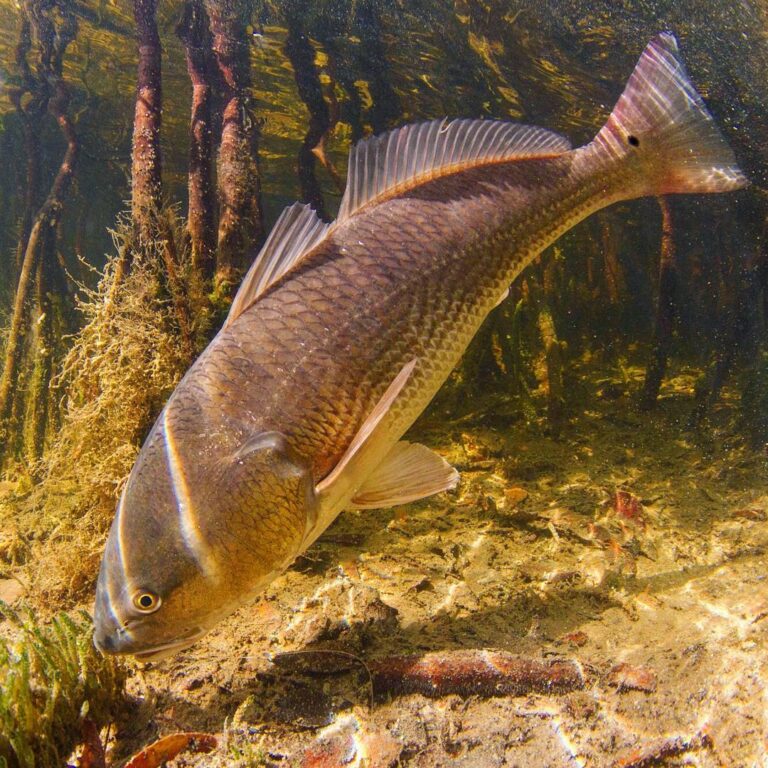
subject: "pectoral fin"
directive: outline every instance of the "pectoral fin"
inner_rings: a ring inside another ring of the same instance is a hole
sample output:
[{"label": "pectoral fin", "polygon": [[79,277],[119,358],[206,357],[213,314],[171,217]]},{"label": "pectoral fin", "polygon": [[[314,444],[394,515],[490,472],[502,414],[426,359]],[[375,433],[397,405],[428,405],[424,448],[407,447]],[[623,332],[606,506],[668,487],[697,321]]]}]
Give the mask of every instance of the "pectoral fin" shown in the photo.
[{"label": "pectoral fin", "polygon": [[411,502],[455,487],[459,479],[459,473],[440,456],[423,445],[401,441],[394,446],[384,460],[368,478],[360,489],[353,496],[351,506],[360,509],[370,509],[394,506]]},{"label": "pectoral fin", "polygon": [[371,443],[371,438],[408,380],[417,362],[416,357],[402,368],[380,399],[358,431],[336,467],[317,486],[318,495],[327,494],[345,475],[348,479],[361,464],[365,464],[365,453],[364,448]]},{"label": "pectoral fin", "polygon": [[381,463],[382,439],[387,439],[383,431],[387,429],[385,418],[410,378],[419,359],[414,358],[402,368],[361,425],[346,451],[334,468],[315,488],[320,510],[317,525],[307,535],[304,546],[309,546],[330,523],[343,507],[348,504],[351,496],[360,486],[361,479],[365,478]]}]

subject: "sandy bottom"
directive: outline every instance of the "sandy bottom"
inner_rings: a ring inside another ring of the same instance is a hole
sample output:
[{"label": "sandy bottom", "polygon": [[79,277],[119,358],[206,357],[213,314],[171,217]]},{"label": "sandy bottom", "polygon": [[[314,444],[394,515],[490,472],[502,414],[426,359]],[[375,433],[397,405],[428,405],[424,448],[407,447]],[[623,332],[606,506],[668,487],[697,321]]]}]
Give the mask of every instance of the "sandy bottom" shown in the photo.
[{"label": "sandy bottom", "polygon": [[[172,765],[217,766],[509,766],[527,767],[679,765],[752,767],[768,765],[768,456],[749,450],[731,427],[735,419],[727,399],[701,434],[685,431],[693,379],[682,374],[666,384],[657,411],[649,416],[632,410],[625,370],[623,378],[593,376],[590,400],[557,440],[547,435],[545,423],[523,423],[518,404],[497,396],[460,419],[443,418],[434,408],[412,435],[441,452],[462,471],[462,483],[455,492],[399,509],[343,514],[319,542],[254,604],[246,606],[193,648],[170,660],[136,669],[128,682],[134,709],[113,746],[117,759],[172,731],[204,731],[219,735],[219,748],[209,755],[179,757]],[[474,695],[399,694],[396,686],[371,683],[367,668],[397,654],[438,653],[450,664],[472,649],[499,650],[530,659],[574,661],[584,682],[573,691],[494,696],[491,688]],[[280,652],[322,650],[279,657]]]}]

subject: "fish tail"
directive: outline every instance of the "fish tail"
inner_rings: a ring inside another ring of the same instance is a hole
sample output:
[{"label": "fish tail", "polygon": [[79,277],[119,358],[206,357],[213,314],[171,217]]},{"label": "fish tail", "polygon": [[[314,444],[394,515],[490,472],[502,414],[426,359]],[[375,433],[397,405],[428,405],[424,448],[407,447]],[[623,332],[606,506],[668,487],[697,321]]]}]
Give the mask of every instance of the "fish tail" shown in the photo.
[{"label": "fish tail", "polygon": [[602,156],[610,155],[613,160],[627,161],[639,188],[635,191],[640,195],[723,192],[740,188],[749,183],[736,163],[733,152],[724,139],[691,82],[679,58],[676,38],[667,31],[656,36],[645,49],[616,106],[592,144]]}]

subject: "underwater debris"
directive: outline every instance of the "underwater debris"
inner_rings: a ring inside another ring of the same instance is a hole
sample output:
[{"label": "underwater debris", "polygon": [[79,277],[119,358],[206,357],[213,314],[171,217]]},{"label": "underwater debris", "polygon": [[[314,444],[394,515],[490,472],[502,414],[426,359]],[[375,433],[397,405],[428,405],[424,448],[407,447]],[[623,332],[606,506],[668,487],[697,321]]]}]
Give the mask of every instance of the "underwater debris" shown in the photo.
[{"label": "underwater debris", "polygon": [[135,755],[125,764],[124,768],[156,768],[175,758],[184,751],[207,754],[213,751],[218,745],[217,739],[211,734],[195,732],[172,734],[161,738]]},{"label": "underwater debris", "polygon": [[339,720],[324,730],[304,752],[299,763],[300,768],[335,768],[346,765],[364,765],[368,768],[389,768],[400,764],[399,760],[404,747],[386,731],[361,731],[360,724],[353,714]]},{"label": "underwater debris", "polygon": [[612,768],[645,768],[658,764],[661,760],[706,747],[712,747],[712,739],[705,729],[691,737],[678,736],[662,739],[642,749],[637,749],[618,759],[614,762]]},{"label": "underwater debris", "polygon": [[105,750],[101,740],[98,727],[91,719],[86,717],[83,720],[81,731],[83,743],[83,748],[78,761],[78,768],[107,768]]},{"label": "underwater debris", "polygon": [[613,510],[620,519],[636,524],[641,528],[645,526],[644,511],[643,506],[639,498],[630,492],[622,489],[617,489],[614,496],[613,503]]},{"label": "underwater debris", "polygon": [[528,498],[529,494],[524,488],[518,487],[511,487],[506,489],[504,493],[505,509],[510,509],[515,507],[519,504],[523,502]]},{"label": "underwater debris", "polygon": [[419,693],[429,697],[439,697],[454,694],[487,696],[523,695],[533,692],[556,694],[583,688],[585,681],[581,668],[577,662],[563,659],[542,660],[516,656],[503,651],[473,650],[462,650],[388,657],[370,664],[376,696]]},{"label": "underwater debris", "polygon": [[612,686],[616,687],[619,693],[628,690],[636,690],[650,693],[656,690],[657,681],[655,672],[649,668],[640,666],[636,666],[625,663],[620,663],[611,668],[607,676],[607,682]]},{"label": "underwater debris", "polygon": [[120,665],[98,653],[92,643],[92,628],[90,617],[83,612],[78,619],[61,613],[47,626],[38,625],[30,609],[16,611],[0,601],[0,616],[10,627],[13,638],[0,640],[0,764],[17,768],[59,768],[78,744],[85,715],[98,727],[110,722],[122,699],[124,672]]},{"label": "underwater debris", "polygon": [[561,642],[564,642],[576,647],[582,647],[587,644],[589,637],[584,631],[578,630],[564,634],[560,639]]}]

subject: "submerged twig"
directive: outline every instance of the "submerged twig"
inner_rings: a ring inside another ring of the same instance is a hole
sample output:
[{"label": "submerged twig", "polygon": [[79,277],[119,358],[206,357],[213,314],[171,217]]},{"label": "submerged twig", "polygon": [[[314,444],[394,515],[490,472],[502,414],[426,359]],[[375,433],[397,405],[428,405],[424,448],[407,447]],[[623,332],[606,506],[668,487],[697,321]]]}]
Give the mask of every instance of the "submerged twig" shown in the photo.
[{"label": "submerged twig", "polygon": [[452,694],[485,696],[524,695],[532,692],[549,693],[563,693],[584,687],[585,681],[581,668],[577,662],[568,660],[542,660],[515,656],[503,651],[462,650],[449,652],[390,657],[371,663],[376,694],[401,695],[417,692],[433,698]]},{"label": "submerged twig", "polygon": [[81,728],[81,733],[84,746],[77,764],[79,768],[106,768],[106,758],[103,744],[100,737],[98,728],[94,722],[89,718],[84,718]]},{"label": "submerged twig", "polygon": [[613,768],[645,768],[656,765],[665,758],[680,755],[686,752],[712,746],[712,740],[707,731],[703,730],[691,737],[676,736],[662,739],[642,749],[637,749],[624,756],[617,759],[613,764]]}]

